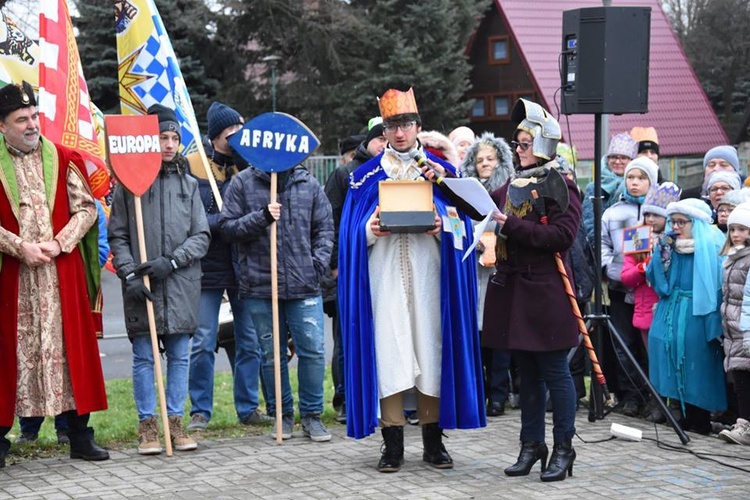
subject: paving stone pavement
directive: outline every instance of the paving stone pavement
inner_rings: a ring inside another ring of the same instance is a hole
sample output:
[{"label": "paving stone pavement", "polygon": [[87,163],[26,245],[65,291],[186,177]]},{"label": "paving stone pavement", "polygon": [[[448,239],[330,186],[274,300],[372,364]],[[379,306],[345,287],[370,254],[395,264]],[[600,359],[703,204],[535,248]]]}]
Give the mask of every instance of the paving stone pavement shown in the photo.
[{"label": "paving stone pavement", "polygon": [[[519,412],[514,410],[501,417],[490,418],[486,429],[447,432],[445,443],[456,464],[453,470],[435,470],[423,463],[420,428],[407,425],[405,444],[406,464],[395,474],[377,473],[375,466],[380,455],[380,435],[361,440],[346,439],[344,427],[331,428],[333,439],[327,443],[312,443],[296,425],[294,438],[278,445],[268,435],[215,441],[200,441],[198,452],[175,452],[174,456],[142,457],[134,449],[112,452],[111,461],[91,463],[63,458],[37,460],[8,465],[0,471],[0,499],[121,499],[125,498],[300,499],[334,498],[351,499],[538,499],[551,500],[586,497],[639,499],[666,498],[750,499],[750,447],[726,444],[716,438],[689,434],[692,443],[683,447],[670,427],[657,426],[660,441],[712,456],[713,458],[746,469],[742,471],[657,446],[654,441],[628,442],[617,439],[598,443],[592,441],[607,439],[613,421],[643,430],[644,438],[656,438],[655,425],[614,414],[590,424],[584,409],[577,414],[577,432],[587,443],[574,439],[577,456],[572,477],[558,483],[541,483],[538,464],[528,477],[506,478],[502,469],[514,462],[518,452]],[[548,443],[551,447],[551,421],[548,413]]]}]

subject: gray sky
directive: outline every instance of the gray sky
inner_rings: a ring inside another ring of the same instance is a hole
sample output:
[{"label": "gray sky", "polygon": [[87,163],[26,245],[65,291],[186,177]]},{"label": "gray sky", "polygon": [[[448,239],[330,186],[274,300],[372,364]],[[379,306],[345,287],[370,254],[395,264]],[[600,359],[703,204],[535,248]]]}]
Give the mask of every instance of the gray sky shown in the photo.
[{"label": "gray sky", "polygon": [[38,23],[39,1],[52,1],[54,0],[10,0],[3,9],[8,16],[17,23],[20,29],[22,29],[27,36],[33,39],[38,39]]}]

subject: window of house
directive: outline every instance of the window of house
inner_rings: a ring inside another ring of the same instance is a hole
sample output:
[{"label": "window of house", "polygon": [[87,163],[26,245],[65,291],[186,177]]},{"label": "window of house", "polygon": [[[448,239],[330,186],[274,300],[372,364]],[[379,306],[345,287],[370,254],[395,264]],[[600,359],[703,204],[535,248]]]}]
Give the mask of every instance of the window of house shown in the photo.
[{"label": "window of house", "polygon": [[510,99],[506,96],[494,96],[494,116],[506,116],[510,114]]},{"label": "window of house", "polygon": [[471,114],[472,118],[478,118],[485,117],[487,113],[486,114],[486,109],[485,102],[484,98],[480,97],[481,98],[475,98],[475,100],[471,110]]},{"label": "window of house", "polygon": [[506,64],[510,62],[510,53],[509,38],[506,34],[502,36],[497,36],[489,37],[489,64]]}]

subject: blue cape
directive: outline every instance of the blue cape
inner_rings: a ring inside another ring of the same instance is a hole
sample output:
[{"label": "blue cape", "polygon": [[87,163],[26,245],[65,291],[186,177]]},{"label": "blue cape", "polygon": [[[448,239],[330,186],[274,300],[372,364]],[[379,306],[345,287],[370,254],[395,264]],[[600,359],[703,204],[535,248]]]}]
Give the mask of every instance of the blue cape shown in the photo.
[{"label": "blue cape", "polygon": [[[387,179],[387,175],[380,166],[381,154],[361,166],[350,175],[350,188],[344,205],[340,228],[338,294],[345,359],[345,381],[348,437],[362,438],[375,432],[378,427],[378,411],[379,399],[374,338],[374,327],[368,267],[368,248],[366,240],[366,225],[378,202],[378,182]],[[473,255],[462,262],[463,251],[455,250],[452,233],[443,231],[441,237],[441,276],[440,283],[442,340],[441,388],[439,426],[444,429],[484,427],[486,423],[480,345],[477,317],[477,294],[476,261]],[[445,216],[448,201],[438,189],[433,189],[433,199],[438,215]],[[467,233],[464,249],[472,242],[471,220],[461,213]],[[428,158],[457,175],[455,167],[427,153]]]}]

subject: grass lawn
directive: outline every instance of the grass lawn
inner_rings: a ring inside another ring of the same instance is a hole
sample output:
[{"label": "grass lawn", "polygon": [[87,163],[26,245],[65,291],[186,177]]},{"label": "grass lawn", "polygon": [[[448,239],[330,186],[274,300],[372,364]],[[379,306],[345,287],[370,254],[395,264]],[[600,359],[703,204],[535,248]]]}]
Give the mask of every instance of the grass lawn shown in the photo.
[{"label": "grass lawn", "polygon": [[[90,424],[94,428],[97,443],[108,449],[135,449],[138,444],[137,434],[138,422],[133,397],[132,382],[129,378],[106,381],[106,388],[109,406],[109,410],[92,414]],[[233,403],[233,384],[231,372],[216,373],[214,384],[214,405],[213,414],[207,430],[191,434],[199,440],[252,436],[271,433],[271,426],[244,426],[238,422]],[[67,455],[69,451],[68,446],[58,446],[53,417],[48,417],[43,424],[37,442],[20,445],[13,444],[8,458],[12,461],[24,461],[29,459]],[[330,371],[328,366],[324,383],[324,404],[323,420],[327,427],[341,426],[335,421],[336,413],[330,403],[334,393]],[[298,401],[297,394],[297,371],[289,368],[290,380],[295,396],[295,407]],[[17,419],[7,438],[13,442],[20,433]],[[190,405],[189,397],[186,403],[184,422],[186,426],[189,421]],[[261,409],[265,411],[265,404],[261,395]]]}]

